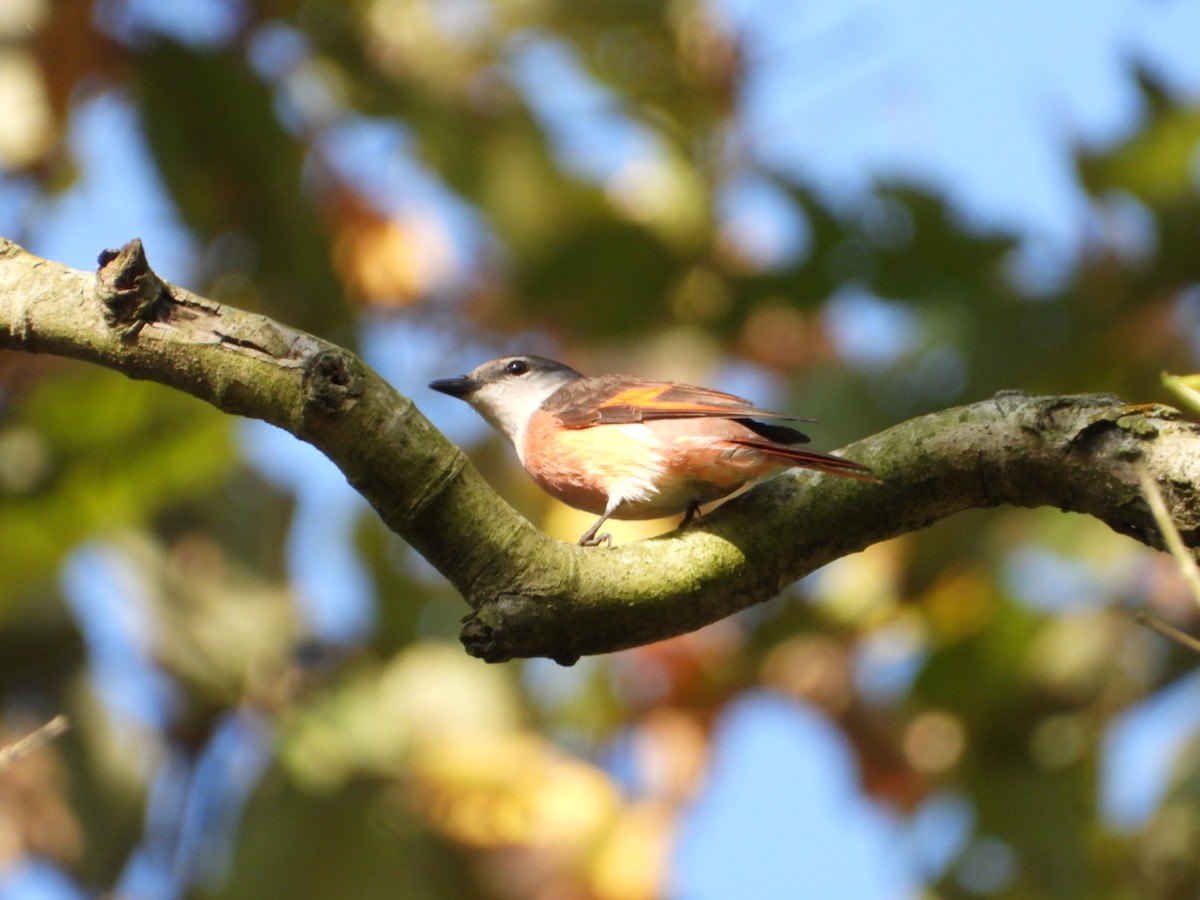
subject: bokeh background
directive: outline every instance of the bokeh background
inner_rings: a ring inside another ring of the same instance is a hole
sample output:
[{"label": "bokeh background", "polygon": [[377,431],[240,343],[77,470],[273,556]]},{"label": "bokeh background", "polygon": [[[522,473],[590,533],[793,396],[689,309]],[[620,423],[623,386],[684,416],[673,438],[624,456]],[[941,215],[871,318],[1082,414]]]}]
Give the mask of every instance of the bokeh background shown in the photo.
[{"label": "bokeh background", "polygon": [[[564,668],[544,660],[489,666],[465,656],[456,639],[462,600],[378,520],[325,459],[281,431],[224,416],[181,394],[64,360],[0,352],[0,726],[8,743],[61,711],[72,730],[0,775],[0,896],[7,898],[762,898],[1195,898],[1200,881],[1200,691],[1195,657],[1132,621],[1141,608],[1188,630],[1200,617],[1170,562],[1078,516],[1012,508],[967,514],[830,565],[769,602],[690,636]],[[581,369],[698,381],[819,419],[814,446],[829,450],[907,417],[1008,390],[1119,393],[1131,401],[1166,400],[1158,373],[1193,371],[1200,343],[1200,5],[1191,0],[350,0],[6,0],[0,7],[0,232],[43,256],[88,270],[100,250],[141,236],[153,266],[169,280],[355,348],[463,447],[510,502],[549,532],[572,540],[589,522],[540,495],[480,420],[424,384],[517,349],[556,356]],[[626,526],[618,542],[674,527],[668,522]]]}]

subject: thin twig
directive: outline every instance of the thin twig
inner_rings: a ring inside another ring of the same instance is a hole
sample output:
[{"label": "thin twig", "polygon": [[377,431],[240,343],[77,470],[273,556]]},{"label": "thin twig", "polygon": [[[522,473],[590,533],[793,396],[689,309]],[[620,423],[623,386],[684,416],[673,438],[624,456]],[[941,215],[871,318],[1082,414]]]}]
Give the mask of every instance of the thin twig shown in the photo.
[{"label": "thin twig", "polygon": [[[1138,474],[1143,492],[1164,542],[1175,561],[1183,579],[1196,602],[1200,605],[1200,568],[1184,543],[1167,509],[1165,502],[1155,481],[1144,468],[1140,468]],[[1136,621],[1200,655],[1200,641],[1148,612],[1140,611],[1135,616]]]},{"label": "thin twig", "polygon": [[1193,556],[1187,548],[1172,520],[1156,483],[1145,469],[1141,468],[1138,473],[1143,492],[1167,548],[1176,561],[1179,570],[1195,601],[1200,605],[1200,571]]},{"label": "thin twig", "polygon": [[1195,411],[1200,412],[1200,393],[1194,385],[1198,381],[1197,376],[1176,376],[1164,372],[1161,376],[1162,385],[1186,403]]},{"label": "thin twig", "polygon": [[1140,611],[1135,614],[1135,620],[1195,653],[1200,654],[1200,641],[1188,634],[1145,611]]},{"label": "thin twig", "polygon": [[60,714],[47,722],[24,737],[0,749],[0,771],[4,770],[34,752],[42,746],[67,731],[70,726],[67,717]]}]

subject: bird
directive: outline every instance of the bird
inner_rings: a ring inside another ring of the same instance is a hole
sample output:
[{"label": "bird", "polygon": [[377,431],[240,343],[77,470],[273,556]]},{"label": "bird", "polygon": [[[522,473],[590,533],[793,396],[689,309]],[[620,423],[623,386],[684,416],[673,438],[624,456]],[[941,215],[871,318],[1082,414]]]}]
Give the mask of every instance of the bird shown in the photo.
[{"label": "bird", "polygon": [[506,355],[483,363],[464,376],[431,381],[431,389],[463,400],[512,443],[522,465],[540,487],[567,505],[600,516],[578,541],[581,546],[612,545],[610,534],[597,534],[608,519],[648,519],[683,513],[682,528],[698,514],[701,505],[727,496],[748,482],[788,467],[810,469],[837,476],[879,483],[869,467],[838,456],[800,448],[809,436],[791,427],[761,420],[814,421],[757,407],[750,401],[721,391],[670,381],[655,381],[614,374],[587,376],[560,362],[536,355]]}]

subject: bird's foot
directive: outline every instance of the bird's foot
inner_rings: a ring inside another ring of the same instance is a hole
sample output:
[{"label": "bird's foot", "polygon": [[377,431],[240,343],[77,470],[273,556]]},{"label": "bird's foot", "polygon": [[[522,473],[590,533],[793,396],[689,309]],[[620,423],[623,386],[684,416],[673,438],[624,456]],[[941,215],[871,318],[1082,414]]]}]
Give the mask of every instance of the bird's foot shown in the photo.
[{"label": "bird's foot", "polygon": [[684,517],[679,526],[681,528],[687,525],[696,518],[701,517],[700,508],[700,503],[697,501],[691,501],[686,509]]},{"label": "bird's foot", "polygon": [[599,534],[586,534],[579,540],[578,545],[584,547],[592,547],[607,544],[610,549],[613,547],[611,534],[606,532]]}]

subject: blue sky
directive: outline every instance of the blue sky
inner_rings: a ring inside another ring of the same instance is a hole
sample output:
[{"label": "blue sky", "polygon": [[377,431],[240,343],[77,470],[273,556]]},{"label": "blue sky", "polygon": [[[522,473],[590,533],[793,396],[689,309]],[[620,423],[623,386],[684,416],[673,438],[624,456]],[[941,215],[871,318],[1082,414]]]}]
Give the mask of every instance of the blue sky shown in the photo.
[{"label": "blue sky", "polygon": [[712,749],[713,760],[707,786],[684,822],[676,853],[671,896],[696,900],[731,900],[738,897],[787,900],[798,897],[875,898],[916,896],[921,885],[920,856],[904,843],[907,829],[898,817],[862,795],[853,751],[844,735],[821,715],[785,697],[751,691],[725,709]]}]

